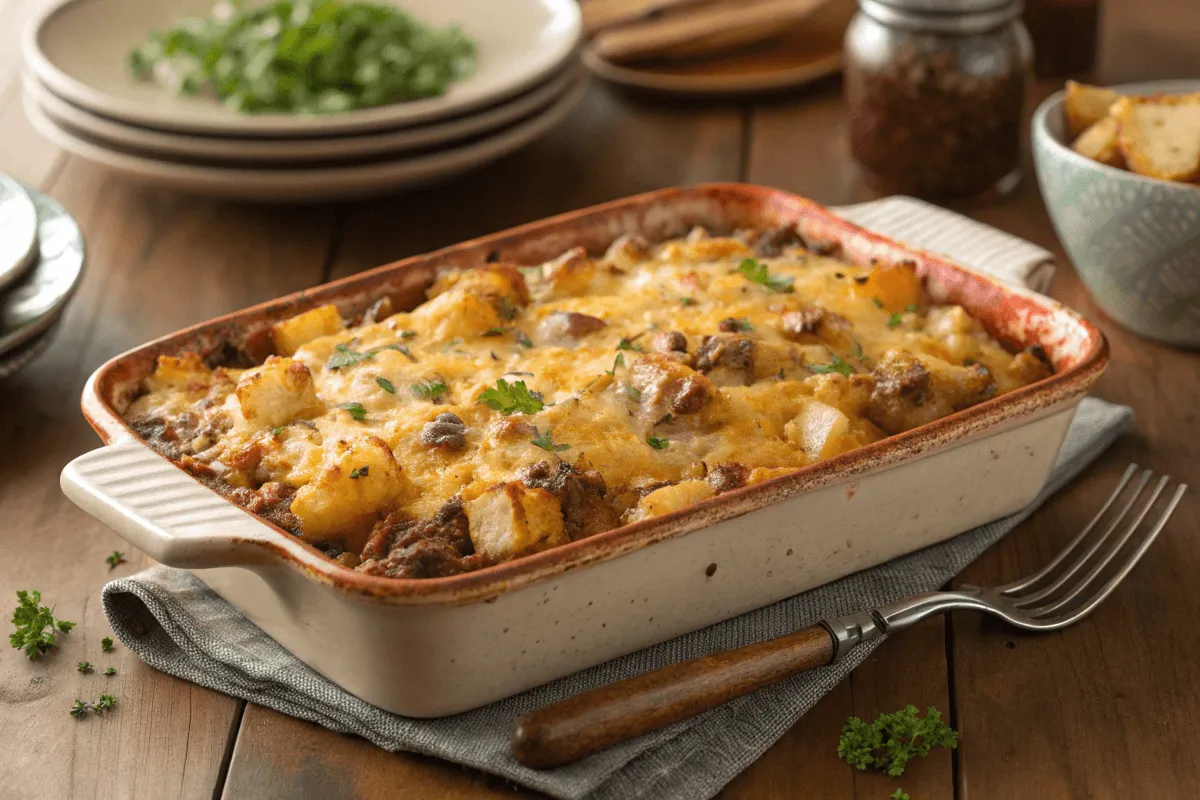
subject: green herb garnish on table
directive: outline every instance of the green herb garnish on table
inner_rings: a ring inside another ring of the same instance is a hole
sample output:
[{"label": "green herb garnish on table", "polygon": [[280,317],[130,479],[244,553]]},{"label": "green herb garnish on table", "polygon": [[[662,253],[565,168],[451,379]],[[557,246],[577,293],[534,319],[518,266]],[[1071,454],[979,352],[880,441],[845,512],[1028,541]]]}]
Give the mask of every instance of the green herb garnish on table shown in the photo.
[{"label": "green herb garnish on table", "polygon": [[390,5],[332,0],[301,2],[282,0],[251,9],[239,3],[220,3],[209,17],[183,19],[169,30],[151,32],[146,43],[129,53],[128,66],[135,78],[162,82],[184,95],[209,95],[233,110],[250,113],[333,113],[444,95],[449,84],[473,72],[475,65],[476,45],[456,25],[437,29]]},{"label": "green herb garnish on table", "polygon": [[10,634],[10,643],[13,648],[22,649],[31,660],[35,660],[50,649],[56,647],[56,632],[68,633],[76,624],[75,622],[54,619],[52,609],[45,606],[40,606],[41,594],[36,590],[20,590],[16,592],[19,602],[13,613],[11,621],[15,627],[15,631]]},{"label": "green herb garnish on table", "polygon": [[911,758],[928,755],[935,747],[957,748],[959,734],[942,722],[940,712],[929,706],[924,718],[919,717],[916,706],[908,705],[905,709],[889,714],[881,714],[875,722],[869,724],[857,717],[850,717],[843,728],[837,750],[838,756],[861,771],[870,768],[884,772],[893,777],[901,776]]}]

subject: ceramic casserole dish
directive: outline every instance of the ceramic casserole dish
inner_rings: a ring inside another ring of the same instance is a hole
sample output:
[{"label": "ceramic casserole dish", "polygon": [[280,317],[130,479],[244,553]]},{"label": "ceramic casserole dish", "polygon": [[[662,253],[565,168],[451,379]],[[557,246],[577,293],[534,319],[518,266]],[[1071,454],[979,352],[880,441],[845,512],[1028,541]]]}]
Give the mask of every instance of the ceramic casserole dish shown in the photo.
[{"label": "ceramic casserole dish", "polygon": [[[924,547],[1024,507],[1043,487],[1078,403],[1107,363],[1107,345],[1096,328],[1048,298],[1001,284],[936,256],[859,229],[815,203],[774,189],[725,184],[658,191],[559,216],[409,259],[189,328],[116,357],[97,370],[85,387],[82,410],[107,445],[74,460],[62,473],[62,487],[71,499],[160,563],[188,569],[294,654],[345,689],[386,710],[417,717],[436,717],[466,711],[592,665],[706,626]],[[807,242],[838,243],[849,262],[913,260],[933,299],[961,304],[1010,347],[1042,346],[1055,366],[1054,376],[925,425],[775,479],[717,496],[678,511],[475,572],[425,580],[376,578],[344,568],[301,540],[238,507],[198,482],[140,440],[120,418],[159,354],[253,350],[272,324],[313,306],[334,302],[347,318],[387,294],[397,309],[415,308],[438,269],[477,266],[489,260],[538,265],[579,244],[598,254],[621,234],[635,233],[655,242],[683,235],[696,224],[717,232],[795,223]]]}]

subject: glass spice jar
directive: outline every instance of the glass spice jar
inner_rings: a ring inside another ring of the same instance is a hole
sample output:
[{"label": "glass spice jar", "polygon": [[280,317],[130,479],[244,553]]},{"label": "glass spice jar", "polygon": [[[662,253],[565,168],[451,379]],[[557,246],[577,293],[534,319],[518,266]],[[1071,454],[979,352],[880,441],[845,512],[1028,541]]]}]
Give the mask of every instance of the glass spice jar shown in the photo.
[{"label": "glass spice jar", "polygon": [[868,181],[876,190],[945,200],[979,195],[993,188],[1005,191],[1019,180],[1019,149],[1023,108],[1033,54],[1029,35],[1020,19],[1020,0],[859,0],[860,10],[847,29],[845,47],[845,88],[849,111],[851,154],[866,170]]}]

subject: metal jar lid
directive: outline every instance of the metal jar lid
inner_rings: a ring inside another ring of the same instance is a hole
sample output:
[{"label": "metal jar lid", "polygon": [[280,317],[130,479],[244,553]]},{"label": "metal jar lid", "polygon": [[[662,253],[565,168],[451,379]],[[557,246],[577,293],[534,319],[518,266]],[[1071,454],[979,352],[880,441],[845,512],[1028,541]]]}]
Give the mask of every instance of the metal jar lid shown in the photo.
[{"label": "metal jar lid", "polygon": [[1020,16],[1022,5],[1021,0],[859,0],[860,9],[868,16],[885,25],[912,30],[963,34],[976,33],[1002,27]]}]

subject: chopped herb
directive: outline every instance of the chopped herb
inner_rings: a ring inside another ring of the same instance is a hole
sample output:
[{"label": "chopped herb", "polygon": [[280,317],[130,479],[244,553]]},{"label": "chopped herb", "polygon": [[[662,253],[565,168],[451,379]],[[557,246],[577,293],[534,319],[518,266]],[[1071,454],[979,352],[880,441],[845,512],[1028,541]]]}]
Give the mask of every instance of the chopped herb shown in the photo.
[{"label": "chopped herb", "polygon": [[909,705],[904,709],[891,714],[881,714],[874,723],[868,724],[857,717],[850,717],[843,728],[838,746],[838,755],[850,765],[862,770],[873,768],[894,777],[901,776],[911,758],[927,755],[935,747],[957,748],[959,734],[942,722],[940,713],[933,707],[929,707],[924,718],[919,718],[916,706]]},{"label": "chopped herb", "polygon": [[533,341],[521,330],[514,328],[513,331],[514,336],[518,344],[527,348],[533,348]]},{"label": "chopped herb", "polygon": [[498,312],[503,319],[507,320],[511,320],[515,318],[517,314],[517,310],[511,300],[506,296],[501,296],[499,300]]},{"label": "chopped herb", "polygon": [[909,304],[905,309],[906,312],[913,313],[917,313],[919,310],[919,306],[916,304]]},{"label": "chopped herb", "polygon": [[410,385],[410,390],[416,397],[428,400],[433,401],[439,396],[448,392],[448,386],[440,380],[435,381],[424,381]]},{"label": "chopped herb", "polygon": [[740,263],[738,270],[746,279],[764,286],[772,293],[787,293],[793,291],[794,277],[779,275],[770,275],[766,265],[752,258],[746,258]]},{"label": "chopped herb", "polygon": [[400,336],[404,339],[412,338],[418,335],[415,330],[404,330],[400,332]]},{"label": "chopped herb", "polygon": [[494,327],[489,329],[482,334],[482,336],[487,337],[492,337],[499,336],[504,334],[506,329],[498,327]]},{"label": "chopped herb", "polygon": [[903,324],[903,315],[899,312],[891,314],[888,320],[887,325],[889,329],[893,329]]},{"label": "chopped herb", "polygon": [[464,341],[460,338],[453,338],[447,342],[443,349],[443,352],[447,352],[460,345]]},{"label": "chopped herb", "polygon": [[389,380],[381,376],[376,378],[376,384],[385,391],[392,394],[395,394],[395,387]]},{"label": "chopped herb", "polygon": [[111,570],[121,563],[124,563],[123,552],[114,550],[106,559],[106,561],[109,565]]},{"label": "chopped herb", "polygon": [[112,652],[114,643],[112,637],[105,637],[101,640],[102,652]]},{"label": "chopped herb", "polygon": [[808,367],[812,372],[820,374],[839,373],[848,377],[855,374],[855,369],[847,360],[834,353],[830,364],[813,364]]},{"label": "chopped herb", "polygon": [[476,402],[481,402],[505,415],[516,413],[533,414],[540,412],[545,405],[539,394],[529,391],[524,381],[517,381],[510,384],[502,378],[497,380],[496,387],[485,389],[478,397]]},{"label": "chopped herb", "polygon": [[333,370],[355,365],[372,358],[378,353],[388,349],[400,352],[415,363],[416,359],[405,345],[392,343],[364,352],[359,352],[344,344],[335,345],[335,352],[326,363],[326,368]]},{"label": "chopped herb", "polygon": [[418,362],[416,358],[407,347],[401,344],[394,343],[372,349],[368,354],[370,357],[385,350],[393,350],[401,353],[406,356],[409,360],[415,363]]},{"label": "chopped herb", "polygon": [[890,796],[889,794],[889,800],[910,800],[910,795],[901,788],[897,788]]},{"label": "chopped herb", "polygon": [[644,352],[644,348],[640,345],[626,338],[622,338],[618,343],[616,349],[619,351],[627,351]]},{"label": "chopped herb", "polygon": [[624,353],[618,353],[614,360],[613,367],[609,370],[605,370],[606,374],[615,377],[615,372],[618,367],[623,367],[625,364]]},{"label": "chopped herb", "polygon": [[20,590],[16,592],[19,602],[13,613],[11,621],[16,629],[10,635],[10,645],[16,649],[23,649],[28,658],[33,660],[56,646],[56,632],[68,632],[75,626],[74,622],[54,619],[51,608],[40,606],[41,594],[36,590]]},{"label": "chopped herb", "polygon": [[648,436],[646,441],[649,446],[657,450],[666,450],[669,446],[669,439],[665,437]]},{"label": "chopped herb", "polygon": [[99,714],[114,707],[115,705],[115,698],[111,695],[105,694],[101,694],[99,700],[93,703],[76,699],[70,712],[71,716],[78,718],[84,716],[89,712]]},{"label": "chopped herb", "polygon": [[283,427],[277,427],[272,430],[272,435],[276,437],[280,435],[283,431]]},{"label": "chopped herb", "polygon": [[685,297],[687,296],[679,298],[680,304],[684,306],[690,306],[694,305],[698,302],[691,297]]},{"label": "chopped herb", "polygon": [[628,386],[623,389],[623,393],[631,399],[635,401],[640,401],[641,397],[641,392],[636,387]]},{"label": "chopped herb", "polygon": [[741,318],[743,319],[738,320],[738,326],[741,331],[754,331],[755,329],[752,323],[746,318]]},{"label": "chopped herb", "polygon": [[864,352],[860,343],[856,341],[851,355],[861,362],[866,360],[867,356]]},{"label": "chopped herb", "polygon": [[82,661],[77,663],[77,670],[81,673],[85,673],[91,671],[92,667],[91,663],[87,661]]},{"label": "chopped herb", "polygon": [[116,668],[109,666],[104,671],[104,675],[111,676],[116,674]]},{"label": "chopped herb", "polygon": [[534,436],[532,440],[532,444],[540,448],[549,452],[560,452],[570,449],[570,444],[556,444],[552,441],[551,430],[548,428],[544,435],[539,433],[536,427],[534,429]]},{"label": "chopped herb", "polygon": [[511,371],[504,373],[504,375],[521,376],[532,376],[535,374],[533,372],[523,371]]},{"label": "chopped herb", "polygon": [[368,464],[352,470],[349,476],[352,479],[356,479],[360,477],[367,477],[369,474],[369,468]]},{"label": "chopped herb", "polygon": [[877,297],[872,297],[873,302],[877,308],[881,309],[885,308],[883,302]]},{"label": "chopped herb", "polygon": [[655,423],[656,425],[661,424],[665,424],[671,422],[674,416],[668,413],[662,418]]},{"label": "chopped herb", "polygon": [[354,420],[360,422],[364,421],[367,413],[365,408],[361,403],[355,402],[348,402],[337,405],[336,407],[347,411]]}]

